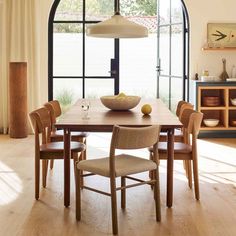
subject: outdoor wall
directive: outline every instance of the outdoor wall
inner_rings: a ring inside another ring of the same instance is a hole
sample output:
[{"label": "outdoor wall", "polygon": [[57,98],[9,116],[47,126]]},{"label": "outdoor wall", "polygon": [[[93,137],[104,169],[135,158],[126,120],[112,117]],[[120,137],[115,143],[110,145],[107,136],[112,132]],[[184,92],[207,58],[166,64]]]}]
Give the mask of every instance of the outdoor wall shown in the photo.
[{"label": "outdoor wall", "polygon": [[219,75],[222,71],[222,58],[226,58],[227,62],[227,71],[230,77],[231,75],[231,69],[234,64],[236,67],[236,51],[202,51],[202,48],[206,42],[207,36],[207,23],[236,23],[236,0],[197,0],[199,1],[191,0],[184,0],[189,14],[190,22],[190,72],[192,79],[197,71],[201,76],[202,70],[209,70],[210,75]]}]

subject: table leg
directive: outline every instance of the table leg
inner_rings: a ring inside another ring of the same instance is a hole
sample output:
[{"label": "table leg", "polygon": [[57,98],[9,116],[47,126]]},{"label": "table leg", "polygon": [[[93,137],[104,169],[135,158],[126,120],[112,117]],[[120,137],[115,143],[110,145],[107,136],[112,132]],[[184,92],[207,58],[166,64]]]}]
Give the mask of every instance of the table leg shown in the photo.
[{"label": "table leg", "polygon": [[70,143],[71,137],[70,130],[68,129],[64,129],[64,205],[65,207],[69,207],[70,203],[70,168],[71,150]]},{"label": "table leg", "polygon": [[169,129],[167,133],[168,133],[167,154],[167,207],[172,207],[173,197],[173,171],[174,153],[174,129]]}]

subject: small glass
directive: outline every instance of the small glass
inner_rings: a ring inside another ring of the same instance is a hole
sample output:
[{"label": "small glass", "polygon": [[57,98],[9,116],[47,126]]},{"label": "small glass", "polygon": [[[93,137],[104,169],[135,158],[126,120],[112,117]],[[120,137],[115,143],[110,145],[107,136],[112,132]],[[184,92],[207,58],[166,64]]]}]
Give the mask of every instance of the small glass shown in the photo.
[{"label": "small glass", "polygon": [[89,113],[90,103],[88,99],[82,99],[81,106],[83,114],[82,115],[82,119],[89,119]]}]

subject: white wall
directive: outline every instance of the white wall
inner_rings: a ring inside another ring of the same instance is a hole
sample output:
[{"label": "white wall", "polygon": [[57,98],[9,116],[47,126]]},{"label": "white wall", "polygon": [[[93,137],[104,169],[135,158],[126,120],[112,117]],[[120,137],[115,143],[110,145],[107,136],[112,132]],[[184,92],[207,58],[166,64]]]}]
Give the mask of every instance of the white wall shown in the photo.
[{"label": "white wall", "polygon": [[236,51],[202,51],[201,49],[206,42],[207,36],[207,23],[236,23],[236,0],[184,0],[189,14],[190,22],[190,68],[191,78],[193,78],[195,73],[198,72],[200,76],[203,70],[209,70],[211,75],[219,75],[222,71],[222,58],[226,58],[227,62],[227,71],[230,77],[232,65],[236,65]]}]

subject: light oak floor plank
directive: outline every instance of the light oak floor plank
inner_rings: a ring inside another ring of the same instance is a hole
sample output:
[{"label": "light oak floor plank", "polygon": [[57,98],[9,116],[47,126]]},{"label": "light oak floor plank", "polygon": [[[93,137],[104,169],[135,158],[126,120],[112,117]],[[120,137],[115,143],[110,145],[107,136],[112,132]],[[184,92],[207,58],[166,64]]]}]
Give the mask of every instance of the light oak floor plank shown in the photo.
[{"label": "light oak floor plank", "polygon": [[[199,202],[194,199],[194,192],[188,188],[187,181],[183,169],[182,161],[174,161],[174,203],[171,209],[166,208],[166,161],[161,161],[160,169],[162,214],[162,223],[156,223],[155,218],[153,192],[147,185],[127,190],[127,209],[123,212],[120,207],[120,196],[118,192],[118,209],[119,235],[151,236],[166,235],[227,236],[236,235],[236,139],[198,139],[199,149],[200,194],[201,198]],[[99,194],[84,190],[82,192],[82,220],[78,224],[75,219],[75,204],[73,171],[71,175],[71,205],[68,209],[63,207],[63,161],[55,161],[55,167],[48,175],[46,189],[41,188],[39,201],[34,201],[34,140],[33,136],[23,139],[11,139],[5,135],[0,135],[0,235],[8,236],[17,235],[21,236],[48,235],[57,235],[95,236],[112,235],[110,205],[110,198]],[[94,158],[107,155],[111,135],[94,133],[88,137],[88,158]],[[93,186],[98,186],[104,190],[109,190],[109,184],[105,178],[97,177],[89,177],[84,181]],[[149,154],[144,150],[140,150],[137,155]],[[147,177],[146,173],[141,175],[141,177]]]}]

